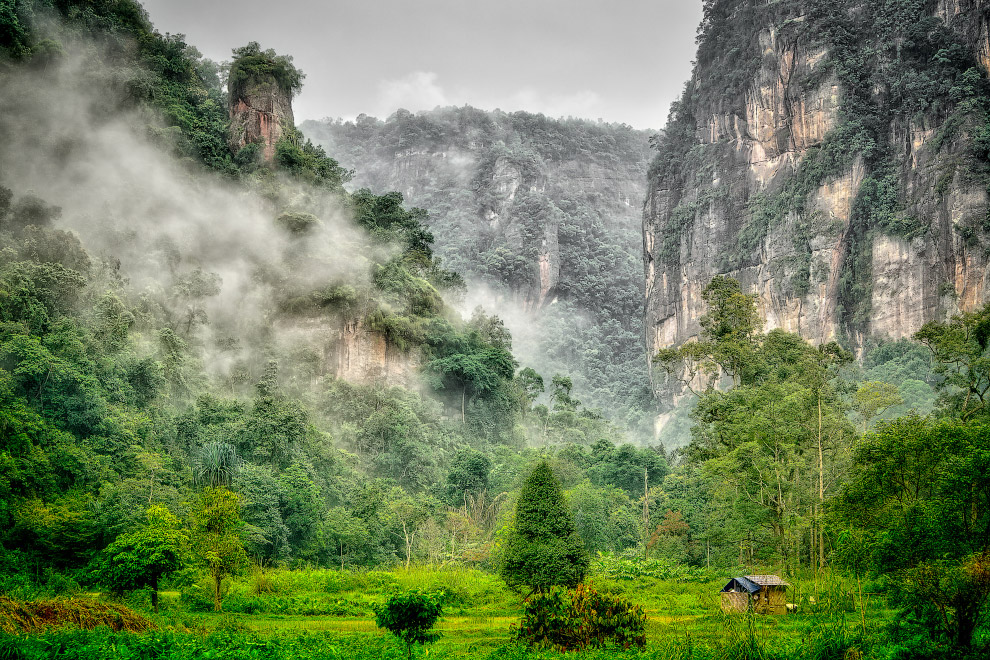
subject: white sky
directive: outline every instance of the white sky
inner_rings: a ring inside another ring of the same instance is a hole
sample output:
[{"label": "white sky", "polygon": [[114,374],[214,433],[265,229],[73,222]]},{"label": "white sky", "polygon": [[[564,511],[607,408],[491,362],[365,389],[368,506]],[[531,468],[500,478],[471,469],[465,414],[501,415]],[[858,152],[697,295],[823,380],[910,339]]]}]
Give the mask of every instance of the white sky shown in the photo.
[{"label": "white sky", "polygon": [[206,56],[217,61],[230,59],[231,49],[252,41],[294,57],[294,62],[306,75],[303,90],[293,103],[297,121],[327,117],[352,118],[362,113],[384,118],[401,106],[413,112],[441,105],[470,105],[484,109],[521,110],[626,123],[638,128],[662,128],[670,103],[677,97],[690,74],[696,28],[701,16],[701,0],[327,0],[142,0],[154,24],[161,32],[180,33]]}]

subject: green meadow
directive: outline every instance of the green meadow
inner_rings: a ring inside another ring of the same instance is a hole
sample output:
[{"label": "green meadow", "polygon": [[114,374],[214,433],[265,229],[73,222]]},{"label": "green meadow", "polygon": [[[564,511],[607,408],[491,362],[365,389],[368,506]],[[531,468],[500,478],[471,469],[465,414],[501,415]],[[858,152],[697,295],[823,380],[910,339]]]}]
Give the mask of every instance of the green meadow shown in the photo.
[{"label": "green meadow", "polygon": [[[523,595],[510,591],[499,577],[478,569],[410,567],[390,571],[276,570],[246,574],[225,585],[224,612],[214,614],[208,585],[192,584],[162,593],[160,614],[153,614],[147,593],[137,592],[123,603],[146,617],[152,626],[142,632],[115,632],[103,626],[88,631],[75,626],[50,627],[30,633],[4,633],[0,641],[0,658],[332,658],[404,658],[404,645],[374,624],[374,611],[390,594],[413,589],[440,595],[445,613],[438,627],[444,636],[432,645],[416,647],[417,658],[602,658],[606,657],[685,658],[831,658],[892,657],[889,644],[895,620],[881,597],[864,597],[866,607],[860,612],[855,581],[830,573],[789,578],[788,600],[797,606],[797,612],[783,616],[721,613],[719,592],[728,575],[670,566],[662,562],[596,561],[588,581],[599,590],[615,593],[643,607],[647,614],[647,646],[643,651],[606,648],[563,654],[550,649],[531,649],[515,643],[513,628],[522,615]],[[100,594],[79,594],[78,598],[104,599]]]}]

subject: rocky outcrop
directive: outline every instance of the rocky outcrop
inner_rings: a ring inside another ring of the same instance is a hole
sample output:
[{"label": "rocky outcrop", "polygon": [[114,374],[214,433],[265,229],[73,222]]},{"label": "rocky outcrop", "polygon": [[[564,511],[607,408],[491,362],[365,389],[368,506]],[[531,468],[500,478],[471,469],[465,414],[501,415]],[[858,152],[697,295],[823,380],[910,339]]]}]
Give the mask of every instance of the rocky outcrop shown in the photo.
[{"label": "rocky outcrop", "polygon": [[292,94],[278,83],[274,76],[262,74],[253,76],[235,89],[231,88],[229,97],[230,119],[229,139],[231,151],[235,153],[248,144],[257,143],[261,145],[264,161],[271,162],[274,158],[276,144],[283,134],[286,128],[293,128],[295,124],[291,104]]},{"label": "rocky outcrop", "polygon": [[[746,290],[756,294],[768,327],[795,331],[814,343],[838,339],[857,351],[870,339],[908,337],[926,321],[976,307],[990,299],[987,176],[973,159],[972,134],[982,128],[983,114],[936,99],[928,113],[900,111],[904,89],[884,83],[885,69],[894,67],[880,56],[860,61],[877,69],[862,76],[873,87],[852,89],[849,75],[842,79],[827,21],[856,20],[865,39],[877,17],[871,4],[847,1],[838,18],[821,9],[822,3],[740,3],[721,3],[749,6],[748,18],[758,20],[752,43],[754,67],[735,71],[747,78],[738,99],[719,98],[705,83],[721,74],[713,69],[726,61],[700,61],[685,96],[669,127],[651,174],[644,216],[647,340],[651,351],[680,344],[699,334],[699,318],[705,311],[700,292],[716,273],[736,277]],[[982,0],[940,0],[935,14],[966,48],[985,82],[988,69],[988,10]],[[865,104],[874,124],[856,123]],[[739,29],[738,21],[727,21],[723,29]],[[858,142],[864,135],[872,141],[865,148]]]},{"label": "rocky outcrop", "polygon": [[388,340],[383,332],[370,328],[361,318],[348,318],[333,314],[290,318],[279,322],[278,336],[284,343],[279,349],[298,358],[293,362],[306,367],[297,371],[296,377],[309,377],[311,387],[316,387],[325,380],[335,378],[359,385],[393,387],[417,389],[421,386],[422,353],[417,346],[404,351]]},{"label": "rocky outcrop", "polygon": [[985,0],[938,0],[936,14],[944,23],[952,28],[964,42],[968,44],[976,60],[985,72],[990,73],[990,4]]},{"label": "rocky outcrop", "polygon": [[421,366],[421,361],[417,352],[405,352],[390,343],[382,333],[368,329],[359,321],[344,323],[336,340],[331,346],[328,366],[332,367],[336,377],[356,384],[398,386],[412,389],[418,386],[417,375]]}]

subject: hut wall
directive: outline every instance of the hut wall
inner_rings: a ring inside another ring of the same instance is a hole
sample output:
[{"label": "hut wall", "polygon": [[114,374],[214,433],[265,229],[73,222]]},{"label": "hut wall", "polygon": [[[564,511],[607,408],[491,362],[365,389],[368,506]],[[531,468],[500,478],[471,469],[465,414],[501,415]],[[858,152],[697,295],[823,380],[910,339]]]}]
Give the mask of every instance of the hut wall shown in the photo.
[{"label": "hut wall", "polygon": [[786,591],[784,587],[774,586],[764,586],[759,593],[753,595],[754,605],[754,611],[761,614],[783,615],[786,614]]},{"label": "hut wall", "polygon": [[748,593],[742,592],[721,592],[721,605],[724,612],[729,613],[744,613],[748,611],[750,602],[750,597]]},{"label": "hut wall", "polygon": [[768,607],[768,614],[783,615],[787,614],[786,603],[786,589],[783,587],[768,587],[769,596]]}]

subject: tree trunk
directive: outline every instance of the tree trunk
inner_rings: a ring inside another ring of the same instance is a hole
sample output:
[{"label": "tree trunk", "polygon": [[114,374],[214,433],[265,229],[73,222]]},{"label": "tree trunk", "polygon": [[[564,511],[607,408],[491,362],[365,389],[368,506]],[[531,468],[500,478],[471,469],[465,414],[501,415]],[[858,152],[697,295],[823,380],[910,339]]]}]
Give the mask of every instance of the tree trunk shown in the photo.
[{"label": "tree trunk", "polygon": [[[818,489],[819,498],[818,517],[822,516],[822,511],[824,500],[824,480],[822,430],[823,426],[822,417],[822,410],[821,391],[819,388],[818,395],[818,457],[819,479]],[[822,521],[818,518],[817,523],[819,536],[818,541],[818,549],[819,553],[818,562],[820,569],[824,567],[824,557],[823,526]]]},{"label": "tree trunk", "polygon": [[972,638],[976,629],[984,603],[980,597],[968,597],[969,602],[965,604],[961,604],[957,605],[955,615],[956,641],[956,646],[961,649],[969,649],[972,645]]},{"label": "tree trunk", "polygon": [[648,492],[648,470],[644,468],[644,497],[642,519],[642,527],[643,555],[644,559],[648,559],[648,544],[650,537],[650,518]]},{"label": "tree trunk", "polygon": [[408,569],[410,565],[411,555],[411,548],[413,537],[408,530],[406,522],[403,522],[403,528],[406,551],[406,557],[405,568]]},{"label": "tree trunk", "polygon": [[153,610],[156,614],[159,612],[159,603],[158,582],[157,578],[153,580],[152,586],[151,599]]},{"label": "tree trunk", "polygon": [[218,573],[213,574],[214,582],[214,612],[220,612],[222,608],[221,601],[221,595],[222,575]]}]

